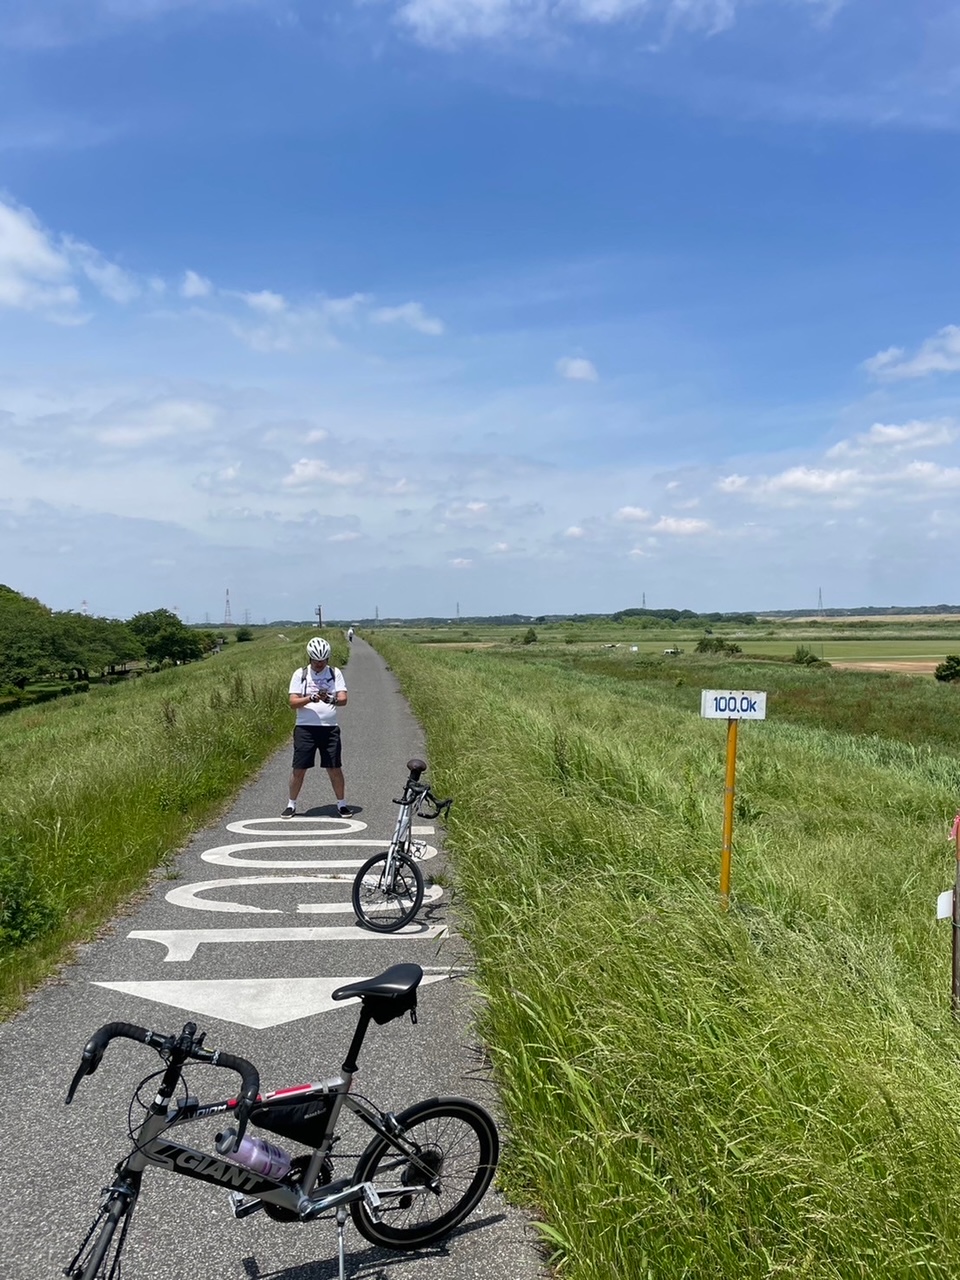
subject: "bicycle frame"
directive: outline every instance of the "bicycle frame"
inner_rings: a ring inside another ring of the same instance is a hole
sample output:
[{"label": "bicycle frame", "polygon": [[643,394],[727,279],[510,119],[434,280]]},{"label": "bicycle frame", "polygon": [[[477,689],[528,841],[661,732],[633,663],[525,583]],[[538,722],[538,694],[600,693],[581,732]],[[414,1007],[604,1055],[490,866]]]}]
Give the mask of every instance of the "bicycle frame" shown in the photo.
[{"label": "bicycle frame", "polygon": [[[118,1176],[139,1174],[150,1165],[277,1205],[308,1221],[357,1197],[358,1186],[346,1179],[331,1184],[318,1195],[309,1195],[304,1188],[312,1187],[335,1142],[337,1123],[344,1106],[406,1158],[416,1160],[418,1148],[389,1127],[389,1116],[383,1116],[365,1102],[349,1095],[352,1073],[326,1082],[279,1090],[262,1098],[257,1109],[280,1108],[295,1103],[332,1099],[325,1134],[297,1183],[281,1182],[232,1162],[227,1155],[213,1154],[166,1138],[168,1133],[189,1123],[234,1111],[236,1099],[203,1104],[188,1101],[171,1114],[149,1115],[139,1133],[135,1150],[118,1167]],[[396,1188],[397,1194],[411,1194],[411,1187]]]}]

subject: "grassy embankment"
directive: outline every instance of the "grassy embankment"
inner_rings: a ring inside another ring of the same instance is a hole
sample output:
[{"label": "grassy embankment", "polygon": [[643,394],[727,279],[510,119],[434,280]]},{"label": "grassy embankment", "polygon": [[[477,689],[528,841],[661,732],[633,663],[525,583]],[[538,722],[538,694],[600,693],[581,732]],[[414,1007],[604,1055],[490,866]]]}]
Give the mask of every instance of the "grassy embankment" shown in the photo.
[{"label": "grassy embankment", "polygon": [[628,679],[629,661],[605,670],[587,670],[559,652],[430,650],[376,637],[427,729],[434,777],[442,791],[456,796],[450,831],[465,927],[476,947],[479,982],[488,997],[485,1022],[513,1132],[505,1174],[512,1193],[540,1209],[559,1274],[573,1280],[732,1277],[948,1277],[960,1271],[959,1035],[949,1016],[949,927],[932,920],[935,895],[952,881],[952,857],[944,835],[960,794],[958,759],[940,744],[960,691],[930,684],[944,704],[932,747],[917,732],[911,694],[919,682],[775,668],[834,699],[844,679],[888,702],[883,737],[817,728],[818,705],[794,701],[792,724],[771,705],[769,721],[742,730],[734,862],[735,909],[722,914],[716,896],[724,743],[724,725],[700,720],[691,708],[693,686],[774,687],[742,679],[739,666],[658,680]]},{"label": "grassy embankment", "polygon": [[[67,945],[89,934],[208,818],[292,730],[285,686],[303,651],[299,643],[266,638],[229,647],[219,656],[117,685],[91,688],[90,693],[12,712],[0,717],[0,1010],[7,1011],[64,956]],[[345,645],[337,646],[337,660],[346,661]]]}]

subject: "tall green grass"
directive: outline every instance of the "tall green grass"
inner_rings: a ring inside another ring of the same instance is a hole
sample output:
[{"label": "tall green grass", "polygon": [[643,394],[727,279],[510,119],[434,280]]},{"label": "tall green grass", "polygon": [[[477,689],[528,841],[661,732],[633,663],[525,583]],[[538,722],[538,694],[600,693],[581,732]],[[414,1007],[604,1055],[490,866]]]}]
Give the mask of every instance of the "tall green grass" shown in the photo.
[{"label": "tall green grass", "polygon": [[61,955],[66,945],[91,933],[163,861],[240,785],[293,728],[286,693],[288,677],[303,654],[299,643],[264,640],[231,646],[215,658],[116,685],[92,688],[88,694],[10,713],[0,719],[0,1009],[11,1009]]},{"label": "tall green grass", "polygon": [[538,1209],[558,1273],[573,1280],[625,1277],[945,1277],[960,1271],[959,1035],[949,1016],[949,928],[932,920],[935,895],[953,880],[945,823],[956,807],[955,759],[937,752],[770,719],[742,729],[731,909],[724,914],[716,901],[725,728],[670,703],[659,688],[539,660],[515,663],[485,652],[426,651],[385,638],[377,639],[426,726],[434,777],[456,799],[451,820],[459,909],[477,955],[477,978],[486,995],[485,1025],[511,1124],[506,1176],[513,1193]]}]

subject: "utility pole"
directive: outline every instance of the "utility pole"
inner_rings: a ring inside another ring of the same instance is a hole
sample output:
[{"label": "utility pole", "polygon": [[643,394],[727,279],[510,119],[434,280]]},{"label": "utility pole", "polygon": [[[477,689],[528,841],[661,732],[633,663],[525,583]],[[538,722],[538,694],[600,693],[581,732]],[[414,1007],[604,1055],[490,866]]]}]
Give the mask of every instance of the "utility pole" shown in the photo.
[{"label": "utility pole", "polygon": [[318,628],[322,627],[322,606],[318,604],[315,610],[317,621]]}]

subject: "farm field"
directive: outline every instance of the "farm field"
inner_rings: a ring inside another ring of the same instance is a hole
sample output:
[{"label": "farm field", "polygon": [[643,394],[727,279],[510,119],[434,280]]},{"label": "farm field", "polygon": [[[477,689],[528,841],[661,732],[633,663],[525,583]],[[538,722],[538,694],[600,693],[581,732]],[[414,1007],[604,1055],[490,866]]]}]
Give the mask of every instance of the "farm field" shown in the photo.
[{"label": "farm field", "polygon": [[[464,650],[409,643],[394,633],[373,636],[426,725],[432,767],[441,788],[457,798],[450,819],[460,910],[478,956],[477,982],[487,996],[485,1029],[510,1116],[512,1137],[506,1175],[512,1194],[537,1209],[559,1274],[577,1280],[626,1277],[948,1277],[960,1267],[960,1157],[953,1137],[960,1120],[960,1031],[949,1014],[949,929],[934,921],[934,898],[954,877],[947,831],[960,797],[960,689],[928,680],[736,659],[675,658],[547,640]],[[724,914],[717,899],[724,732],[697,716],[699,687],[754,687],[769,675],[768,720],[743,731],[734,836],[733,907]]]},{"label": "farm field", "polygon": [[[917,674],[928,674],[949,653],[960,652],[960,622],[954,620],[935,625],[928,619],[913,621],[854,623],[844,627],[834,623],[797,623],[746,628],[717,626],[710,632],[740,646],[744,655],[789,659],[802,644],[823,660],[836,664],[870,664],[875,669],[914,669]],[[533,625],[540,651],[560,645],[572,651],[591,651],[608,645],[645,655],[662,655],[666,648],[682,648],[684,655],[691,655],[704,630],[685,628],[636,628],[627,623],[594,622],[587,626],[568,624]],[[474,626],[469,628],[403,629],[394,633],[416,643],[447,648],[495,647],[522,644],[524,628]]]}]

